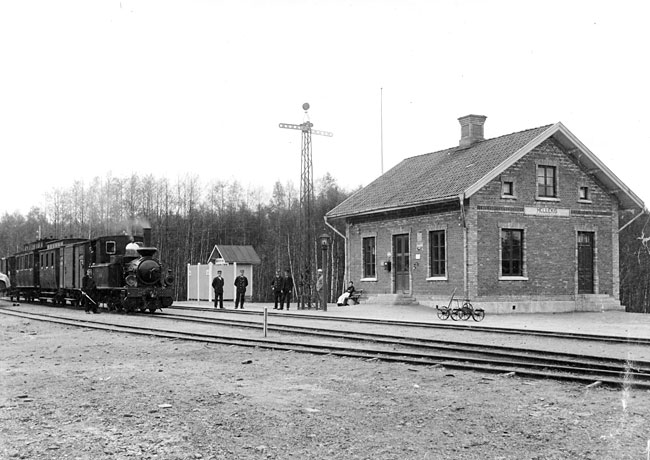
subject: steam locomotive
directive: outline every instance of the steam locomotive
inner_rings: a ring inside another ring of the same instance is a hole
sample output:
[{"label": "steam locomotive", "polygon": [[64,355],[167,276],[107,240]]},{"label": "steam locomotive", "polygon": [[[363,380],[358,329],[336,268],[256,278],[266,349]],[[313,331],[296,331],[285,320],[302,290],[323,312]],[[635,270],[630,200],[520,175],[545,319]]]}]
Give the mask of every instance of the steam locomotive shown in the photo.
[{"label": "steam locomotive", "polygon": [[[13,301],[19,300],[49,302],[55,305],[80,305],[84,300],[105,304],[109,310],[133,311],[155,311],[172,305],[174,280],[170,269],[166,269],[155,256],[157,249],[150,246],[151,229],[145,228],[142,236],[117,235],[100,237],[88,240],[75,238],[57,239],[41,239],[25,245],[23,251],[0,260],[0,270],[10,278],[5,294]],[[95,282],[96,288],[91,299],[83,289],[83,277],[89,270]]]}]

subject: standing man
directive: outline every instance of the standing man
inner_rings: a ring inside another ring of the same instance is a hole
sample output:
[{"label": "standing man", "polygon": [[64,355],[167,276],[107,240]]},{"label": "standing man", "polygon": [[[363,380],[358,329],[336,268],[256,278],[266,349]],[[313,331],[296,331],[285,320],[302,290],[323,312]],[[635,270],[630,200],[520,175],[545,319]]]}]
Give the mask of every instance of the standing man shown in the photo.
[{"label": "standing man", "polygon": [[240,304],[240,309],[244,309],[244,305],[246,289],[248,285],[248,280],[244,274],[244,270],[241,270],[239,276],[235,280],[234,284],[236,288],[235,299],[235,308],[236,310]]},{"label": "standing man", "polygon": [[92,310],[93,313],[98,313],[96,298],[96,284],[92,276],[91,270],[87,270],[86,275],[82,279],[82,292],[85,294],[82,301],[85,307],[85,312],[88,313]]},{"label": "standing man", "polygon": [[281,305],[280,310],[283,310],[285,301],[286,301],[288,311],[290,308],[291,297],[294,286],[294,282],[288,270],[285,270],[285,275],[283,279],[282,286],[282,301]]},{"label": "standing man", "polygon": [[222,271],[219,270],[216,277],[212,280],[212,286],[214,290],[215,297],[214,298],[214,308],[217,308],[217,300],[219,300],[219,308],[223,309],[223,294],[224,280],[222,277]]},{"label": "standing man", "polygon": [[276,270],[275,276],[272,282],[272,288],[274,295],[274,309],[278,309],[282,304],[282,292],[283,278],[281,274],[280,270]]}]

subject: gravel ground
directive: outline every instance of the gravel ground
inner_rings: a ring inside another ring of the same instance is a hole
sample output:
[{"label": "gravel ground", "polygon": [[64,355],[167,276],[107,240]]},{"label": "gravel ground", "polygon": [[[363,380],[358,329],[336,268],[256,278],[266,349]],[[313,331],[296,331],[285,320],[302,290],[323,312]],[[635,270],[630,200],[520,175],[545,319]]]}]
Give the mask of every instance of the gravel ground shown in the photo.
[{"label": "gravel ground", "polygon": [[548,381],[535,381],[434,368],[214,345],[124,335],[51,324],[1,315],[0,322],[2,345],[0,396],[0,454],[1,458],[49,459],[493,459],[648,459],[650,393],[638,390],[587,389],[578,385]]}]

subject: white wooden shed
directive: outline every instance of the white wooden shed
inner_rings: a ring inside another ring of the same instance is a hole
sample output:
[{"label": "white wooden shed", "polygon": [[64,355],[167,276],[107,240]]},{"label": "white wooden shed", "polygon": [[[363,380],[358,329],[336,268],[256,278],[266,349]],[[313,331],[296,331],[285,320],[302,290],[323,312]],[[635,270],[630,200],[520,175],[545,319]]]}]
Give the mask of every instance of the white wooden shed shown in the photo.
[{"label": "white wooden shed", "polygon": [[246,294],[247,299],[251,297],[254,291],[253,276],[253,266],[261,264],[261,259],[252,246],[215,245],[208,259],[207,263],[194,265],[188,264],[187,289],[187,300],[201,300],[214,301],[214,292],[211,285],[213,278],[217,276],[217,271],[221,270],[224,281],[224,300],[234,300],[235,296],[234,280],[242,269],[249,282]]}]

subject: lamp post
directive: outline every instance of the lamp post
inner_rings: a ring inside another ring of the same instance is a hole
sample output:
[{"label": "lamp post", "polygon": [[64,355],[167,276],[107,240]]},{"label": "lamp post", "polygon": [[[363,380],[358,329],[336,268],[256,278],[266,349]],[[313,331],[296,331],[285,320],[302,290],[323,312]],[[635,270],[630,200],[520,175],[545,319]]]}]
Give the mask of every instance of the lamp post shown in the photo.
[{"label": "lamp post", "polygon": [[322,301],[323,311],[327,311],[327,304],[329,288],[328,287],[328,249],[330,241],[330,236],[326,233],[322,233],[319,238],[321,246],[322,255],[323,275],[323,286]]}]

